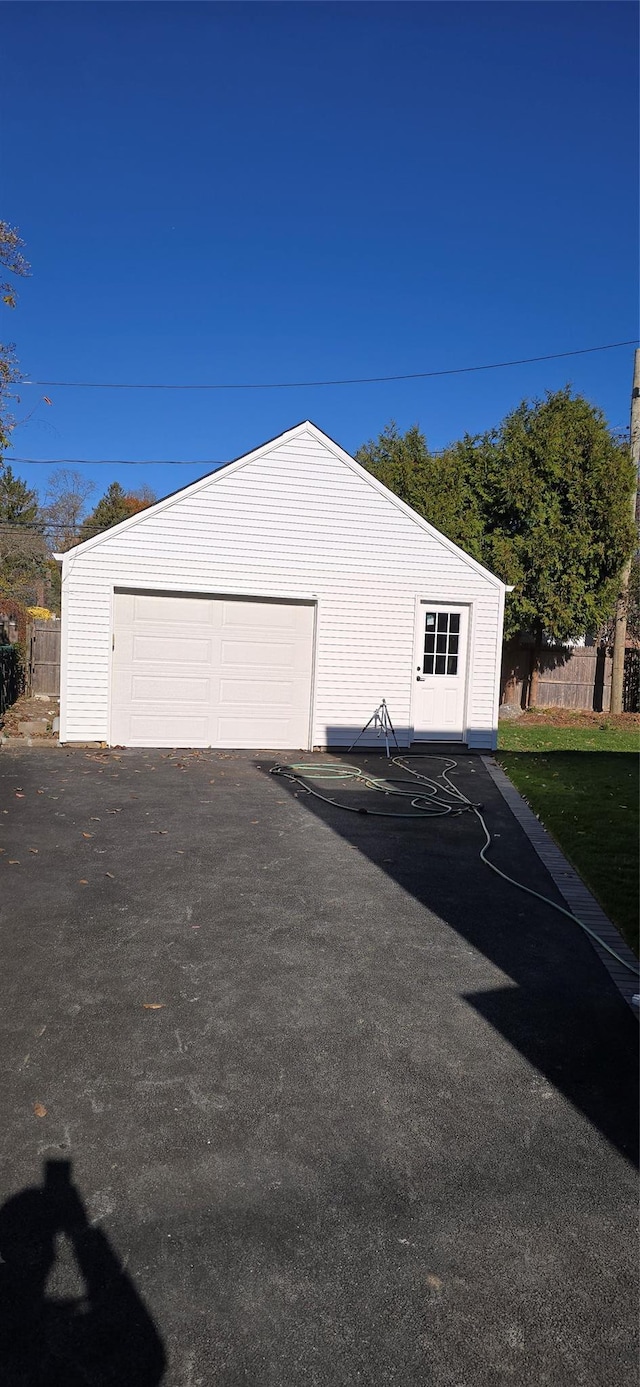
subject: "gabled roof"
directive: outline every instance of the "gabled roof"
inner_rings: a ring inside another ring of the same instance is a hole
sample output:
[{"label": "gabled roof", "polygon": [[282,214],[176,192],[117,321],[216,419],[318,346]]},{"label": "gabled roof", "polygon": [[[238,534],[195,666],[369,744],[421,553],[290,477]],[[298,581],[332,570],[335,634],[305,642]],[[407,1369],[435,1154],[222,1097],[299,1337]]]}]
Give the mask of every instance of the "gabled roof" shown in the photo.
[{"label": "gabled roof", "polygon": [[170,507],[177,502],[214,484],[219,476],[228,476],[285,443],[306,434],[322,444],[358,476],[382,495],[419,527],[496,587],[504,588],[502,581],[450,540],[399,498],[348,454],[329,436],[307,419],[264,443],[250,452],[221,465],[212,472],[163,498],[145,509],[54,557],[58,561],[86,552],[137,525],[142,524],[150,517]]}]

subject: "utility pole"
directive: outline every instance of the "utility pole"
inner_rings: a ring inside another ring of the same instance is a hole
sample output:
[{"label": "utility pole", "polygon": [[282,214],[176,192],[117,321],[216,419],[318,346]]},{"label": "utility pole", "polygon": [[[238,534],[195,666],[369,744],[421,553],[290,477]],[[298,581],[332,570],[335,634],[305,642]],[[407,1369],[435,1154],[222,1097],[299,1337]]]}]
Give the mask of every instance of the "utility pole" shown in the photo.
[{"label": "utility pole", "polygon": [[[615,620],[610,708],[610,713],[619,713],[623,711],[623,690],[628,598],[632,559],[630,555],[621,573]],[[632,521],[636,525],[636,518],[638,483],[638,472],[640,465],[640,349],[635,349],[634,370],[631,403],[630,432],[630,449],[635,471],[634,483],[630,501]]]}]

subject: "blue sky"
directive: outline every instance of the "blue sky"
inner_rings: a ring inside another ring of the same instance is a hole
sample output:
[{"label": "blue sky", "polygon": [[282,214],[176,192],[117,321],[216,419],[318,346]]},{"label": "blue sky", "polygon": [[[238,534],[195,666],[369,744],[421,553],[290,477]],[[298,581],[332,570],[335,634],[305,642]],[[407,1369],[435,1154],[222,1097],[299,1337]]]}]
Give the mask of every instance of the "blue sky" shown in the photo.
[{"label": "blue sky", "polygon": [[[274,381],[411,372],[537,355],[637,337],[637,12],[633,3],[456,3],[438,4],[4,4],[1,126],[2,216],[21,227],[34,271],[1,331],[15,340],[24,370],[36,379],[195,382]],[[200,393],[47,389],[25,388],[20,413],[35,412],[14,435],[14,454],[31,457],[227,459],[309,416],[351,451],[395,417],[402,428],[418,421],[433,446],[492,425],[520,400],[571,381],[619,424],[627,422],[632,348],[606,354],[432,381],[275,391]],[[161,495],[207,470],[197,463],[191,468],[84,468],[102,490],[117,476],[127,487],[148,483]],[[47,468],[16,466],[31,483],[43,484]]]}]

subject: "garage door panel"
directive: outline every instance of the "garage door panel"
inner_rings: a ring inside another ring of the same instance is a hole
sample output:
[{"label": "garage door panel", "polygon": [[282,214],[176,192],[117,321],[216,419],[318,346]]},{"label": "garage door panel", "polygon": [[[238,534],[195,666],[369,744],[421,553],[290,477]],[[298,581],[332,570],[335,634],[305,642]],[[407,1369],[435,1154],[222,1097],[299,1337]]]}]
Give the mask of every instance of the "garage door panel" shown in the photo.
[{"label": "garage door panel", "polygon": [[268,708],[273,708],[286,712],[291,707],[295,697],[295,687],[292,681],[286,682],[261,679],[253,681],[234,679],[222,679],[220,685],[220,705],[241,706],[243,710],[253,710],[266,704]]},{"label": "garage door panel", "polygon": [[266,619],[270,630],[295,629],[300,611],[306,612],[307,608],[295,605],[245,599],[226,600],[221,602],[222,614],[222,624],[226,634],[227,629],[236,627],[241,631],[252,626],[259,632],[264,629],[266,610],[269,609]]},{"label": "garage door panel", "polygon": [[202,703],[210,708],[212,699],[212,680],[208,672],[198,678],[191,675],[184,678],[164,673],[161,668],[149,670],[139,676],[134,668],[127,670],[115,670],[112,682],[112,705],[128,704],[134,706],[139,703],[144,704],[151,702],[165,703],[169,700],[174,703]]},{"label": "garage door panel", "polygon": [[151,636],[147,634],[133,634],[131,658],[136,663],[157,662],[162,668],[170,661],[175,664],[188,665],[199,664],[211,666],[214,650],[213,638],[203,638],[192,635],[177,634],[173,637],[169,631],[161,636]]},{"label": "garage door panel", "polygon": [[183,710],[172,716],[162,709],[157,712],[136,712],[131,715],[130,724],[131,741],[125,744],[150,747],[167,746],[195,746],[206,747],[210,745],[209,735],[210,717],[208,708],[202,715],[187,715]]},{"label": "garage door panel", "polygon": [[[180,629],[190,625],[200,629],[204,624],[213,625],[216,614],[211,599],[206,597],[172,596],[164,594],[134,594],[133,599],[133,611],[131,619],[149,624],[158,624],[164,626],[172,623]],[[129,594],[118,594],[118,599],[122,596],[128,598]]]},{"label": "garage door panel", "polygon": [[197,598],[154,594],[116,593],[115,600],[111,743],[139,746],[199,746],[303,748],[309,745],[314,616],[313,604],[290,604],[250,599]]},{"label": "garage door panel", "polygon": [[135,703],[144,703],[155,702],[163,704],[170,702],[178,705],[182,703],[202,703],[209,707],[211,703],[212,693],[212,679],[207,677],[198,678],[193,676],[179,677],[158,674],[154,675],[134,676],[132,682],[132,698]]},{"label": "garage door panel", "polygon": [[234,666],[244,669],[253,667],[257,671],[266,667],[291,668],[295,666],[296,654],[296,642],[278,643],[263,636],[252,641],[232,641],[223,638],[221,649],[221,664],[224,669]]},{"label": "garage door panel", "polygon": [[[216,745],[220,747],[236,748],[248,745],[258,748],[294,749],[307,747],[308,735],[306,728],[301,728],[297,738],[290,719],[263,715],[251,721],[241,715],[235,714],[228,717],[222,717],[217,720],[217,732]],[[249,741],[244,740],[248,735]]]}]

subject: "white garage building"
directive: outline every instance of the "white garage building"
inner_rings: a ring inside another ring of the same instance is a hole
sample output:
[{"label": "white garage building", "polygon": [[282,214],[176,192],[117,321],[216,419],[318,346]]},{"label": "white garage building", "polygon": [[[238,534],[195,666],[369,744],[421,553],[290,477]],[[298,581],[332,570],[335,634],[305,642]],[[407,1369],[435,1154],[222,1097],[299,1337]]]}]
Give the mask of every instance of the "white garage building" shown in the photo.
[{"label": "white garage building", "polygon": [[62,569],[61,741],[97,740],[130,747],[197,747],[291,749],[349,745],[384,697],[401,743],[447,740],[490,749],[496,742],[505,586],[385,488],[316,426],[307,421],[59,557]]}]

